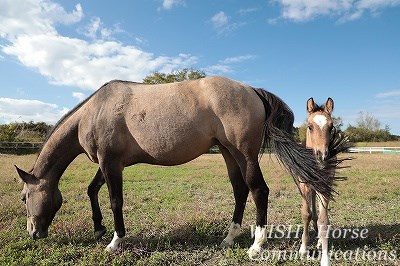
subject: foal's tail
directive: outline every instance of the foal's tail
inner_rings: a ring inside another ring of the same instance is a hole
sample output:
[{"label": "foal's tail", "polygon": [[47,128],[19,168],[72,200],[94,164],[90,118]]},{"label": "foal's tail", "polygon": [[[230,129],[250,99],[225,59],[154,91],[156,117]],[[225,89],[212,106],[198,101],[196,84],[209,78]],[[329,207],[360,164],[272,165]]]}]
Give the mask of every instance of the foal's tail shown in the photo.
[{"label": "foal's tail", "polygon": [[266,120],[263,145],[262,150],[268,147],[274,151],[278,159],[293,177],[295,182],[298,187],[300,182],[305,182],[315,190],[328,199],[333,199],[333,194],[337,192],[333,188],[332,175],[335,171],[337,163],[335,160],[328,160],[326,163],[322,164],[317,161],[312,151],[295,142],[293,135],[293,129],[294,115],[288,106],[279,98],[271,93],[261,89],[254,89],[264,104],[266,115]]}]

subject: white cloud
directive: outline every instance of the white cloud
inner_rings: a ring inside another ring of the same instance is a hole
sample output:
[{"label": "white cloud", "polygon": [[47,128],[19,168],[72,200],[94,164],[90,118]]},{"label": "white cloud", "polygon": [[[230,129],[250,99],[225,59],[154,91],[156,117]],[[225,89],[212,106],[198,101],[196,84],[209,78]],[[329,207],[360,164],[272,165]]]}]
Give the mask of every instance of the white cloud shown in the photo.
[{"label": "white cloud", "polygon": [[209,75],[218,75],[230,73],[234,72],[231,66],[227,65],[220,64],[216,64],[216,65],[209,66],[204,69],[205,72]]},{"label": "white cloud", "polygon": [[230,22],[231,18],[222,11],[221,11],[217,13],[210,19],[210,21],[216,31],[217,31],[218,35],[228,34],[247,24],[244,22]]},{"label": "white cloud", "polygon": [[240,55],[242,56],[230,57],[226,58],[223,60],[221,60],[221,63],[227,64],[238,63],[249,60],[253,59],[256,57],[253,55]]},{"label": "white cloud", "polygon": [[[0,27],[1,37],[7,40],[7,44],[1,47],[5,54],[16,57],[22,64],[37,71],[42,75],[48,78],[52,84],[73,86],[86,89],[95,89],[111,79],[121,79],[137,81],[141,81],[145,76],[154,71],[169,72],[191,66],[197,62],[197,57],[186,54],[180,54],[176,56],[156,56],[149,52],[144,51],[134,46],[126,45],[120,42],[107,39],[111,33],[107,28],[103,27],[100,19],[94,18],[86,32],[89,36],[96,37],[99,33],[102,39],[94,39],[90,41],[60,35],[55,27],[57,23],[69,24],[80,20],[83,16],[82,6],[77,5],[72,13],[68,13],[59,5],[47,0],[40,1],[38,0],[22,1],[19,5],[13,0],[5,4],[0,13]],[[56,11],[57,17],[49,11]]]},{"label": "white cloud", "polygon": [[74,92],[73,91],[72,96],[78,100],[80,102],[81,102],[86,99],[86,95],[80,92]]},{"label": "white cloud", "polygon": [[256,8],[244,8],[246,9],[242,9],[238,10],[238,13],[243,16],[246,15],[256,12],[260,9]]},{"label": "white cloud", "polygon": [[2,0],[0,16],[0,37],[10,39],[12,40],[18,36],[26,34],[43,34],[41,33],[56,34],[55,25],[58,24],[70,25],[79,21],[83,18],[83,10],[80,4],[76,5],[72,13],[67,13],[62,6],[47,0]]},{"label": "white cloud", "polygon": [[113,40],[112,36],[113,34],[125,32],[121,28],[119,24],[115,24],[112,28],[108,28],[103,25],[103,23],[100,18],[96,17],[92,17],[91,20],[89,24],[82,28],[78,28],[77,32],[84,35],[85,36],[95,40],[95,39],[108,40]]},{"label": "white cloud", "polygon": [[211,22],[212,22],[214,27],[216,28],[220,28],[226,25],[227,24],[229,19],[227,15],[222,11],[221,11],[217,13],[211,18]]},{"label": "white cloud", "polygon": [[220,60],[219,60],[218,64],[212,65],[205,68],[204,70],[207,74],[212,75],[221,75],[235,72],[234,70],[234,66],[235,64],[239,64],[245,61],[252,60],[256,58],[256,56],[252,55],[239,55],[241,56],[230,57]]},{"label": "white cloud", "polygon": [[18,99],[6,98],[0,98],[0,122],[4,123],[15,122],[28,121],[54,123],[58,121],[62,116],[68,112],[68,108],[60,107],[55,104],[47,103],[41,101],[35,100]]},{"label": "white cloud", "polygon": [[133,46],[127,46],[115,41],[98,41],[91,43],[78,39],[59,36],[57,35],[36,35],[32,36],[21,36],[10,46],[3,48],[4,53],[17,57],[21,63],[28,67],[36,69],[44,76],[48,77],[51,83],[58,85],[66,85],[89,89],[93,89],[97,88],[104,83],[112,79],[124,79],[136,81],[141,81],[147,74],[158,70],[162,72],[169,72],[173,70],[185,67],[189,67],[197,61],[196,57],[190,55],[182,54],[176,57],[159,56],[157,57],[152,54],[141,50]]},{"label": "white cloud", "polygon": [[173,8],[175,6],[185,6],[186,4],[184,0],[163,0],[163,8],[168,10]]},{"label": "white cloud", "polygon": [[391,91],[383,92],[376,95],[377,98],[385,98],[400,97],[400,90],[393,90]]},{"label": "white cloud", "polygon": [[369,12],[375,15],[385,8],[392,7],[400,5],[400,0],[271,0],[277,3],[282,7],[282,9],[280,17],[269,20],[271,24],[280,19],[285,19],[297,22],[302,22],[315,19],[316,17],[325,16],[337,17],[339,22],[344,22],[361,18],[365,12]]}]

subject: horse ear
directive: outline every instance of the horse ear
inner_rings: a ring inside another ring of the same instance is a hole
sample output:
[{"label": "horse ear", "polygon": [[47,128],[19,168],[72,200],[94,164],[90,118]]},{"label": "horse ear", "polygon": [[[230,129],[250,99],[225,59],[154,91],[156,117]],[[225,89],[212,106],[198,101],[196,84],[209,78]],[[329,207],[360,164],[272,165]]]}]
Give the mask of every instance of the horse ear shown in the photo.
[{"label": "horse ear", "polygon": [[32,184],[36,182],[37,180],[34,176],[26,172],[21,169],[20,169],[15,165],[14,165],[18,173],[18,174],[23,181],[28,184]]},{"label": "horse ear", "polygon": [[329,98],[328,98],[325,104],[324,109],[327,113],[331,114],[333,111],[334,107],[334,103],[333,99]]},{"label": "horse ear", "polygon": [[307,112],[310,114],[315,110],[316,106],[312,97],[308,99],[307,102]]}]

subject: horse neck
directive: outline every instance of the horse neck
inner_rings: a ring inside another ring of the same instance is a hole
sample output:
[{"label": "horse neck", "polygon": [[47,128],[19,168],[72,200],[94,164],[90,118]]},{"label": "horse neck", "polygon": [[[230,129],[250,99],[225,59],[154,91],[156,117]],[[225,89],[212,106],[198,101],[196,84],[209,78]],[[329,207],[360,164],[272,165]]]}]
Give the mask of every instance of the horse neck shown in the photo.
[{"label": "horse neck", "polygon": [[73,118],[68,118],[60,125],[55,129],[42,148],[35,163],[32,174],[41,179],[46,179],[49,181],[53,181],[57,184],[62,174],[68,166],[83,150],[79,143],[78,136],[78,129],[79,119],[72,117]]}]

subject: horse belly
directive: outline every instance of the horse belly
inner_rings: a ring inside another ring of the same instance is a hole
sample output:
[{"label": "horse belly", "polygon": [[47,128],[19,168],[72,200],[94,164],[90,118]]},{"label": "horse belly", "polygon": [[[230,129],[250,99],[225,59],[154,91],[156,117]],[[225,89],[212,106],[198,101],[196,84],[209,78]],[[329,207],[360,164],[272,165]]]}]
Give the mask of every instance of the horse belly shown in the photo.
[{"label": "horse belly", "polygon": [[151,109],[146,116],[146,118],[139,121],[134,119],[130,121],[131,125],[129,127],[135,144],[139,150],[138,154],[144,155],[137,159],[142,162],[163,165],[175,165],[185,163],[196,158],[207,151],[215,143],[215,139],[213,133],[212,119],[207,115],[197,112],[196,115],[192,115],[188,112],[180,112],[170,113],[166,116],[156,112],[152,114]]},{"label": "horse belly", "polygon": [[185,163],[196,158],[207,151],[214,144],[214,140],[210,137],[197,133],[190,132],[190,129],[184,128],[179,129],[177,128],[172,128],[163,132],[149,132],[145,135],[138,136],[136,133],[135,140],[142,153],[145,154],[141,162],[160,165],[176,165]]}]

